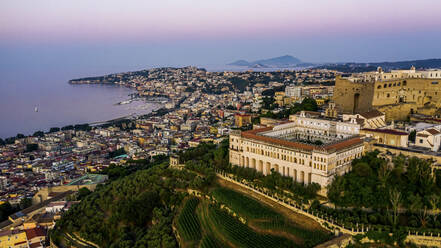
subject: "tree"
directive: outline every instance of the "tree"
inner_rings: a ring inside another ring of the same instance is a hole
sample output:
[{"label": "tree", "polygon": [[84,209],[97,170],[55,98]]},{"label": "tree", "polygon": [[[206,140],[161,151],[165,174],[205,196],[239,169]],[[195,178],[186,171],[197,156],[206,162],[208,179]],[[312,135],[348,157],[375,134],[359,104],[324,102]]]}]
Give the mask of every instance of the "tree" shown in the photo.
[{"label": "tree", "polygon": [[303,110],[310,111],[317,111],[318,107],[318,106],[315,100],[311,98],[305,98],[302,102],[301,104],[303,108]]},{"label": "tree", "polygon": [[84,188],[80,188],[78,191],[78,200],[82,200],[83,199],[91,193],[91,192],[87,187],[83,187]]},{"label": "tree", "polygon": [[17,139],[20,139],[25,138],[25,135],[20,133],[19,132],[16,136]]},{"label": "tree", "polygon": [[0,145],[5,145],[6,144],[4,140],[0,138]]},{"label": "tree", "polygon": [[26,152],[32,152],[38,150],[38,144],[33,143],[31,144],[26,144]]},{"label": "tree", "polygon": [[72,125],[67,125],[69,126],[65,126],[61,128],[62,131],[69,130],[73,130],[74,128],[74,126]]},{"label": "tree", "polygon": [[441,202],[441,198],[440,196],[436,194],[432,194],[429,199],[429,200],[433,214],[434,221],[436,222],[437,217],[440,212],[440,207],[439,209]]},{"label": "tree", "polygon": [[32,206],[32,198],[24,198],[22,199],[21,199],[19,204],[20,208],[20,209],[24,209],[29,207]]},{"label": "tree", "polygon": [[409,141],[415,142],[416,136],[416,130],[412,130],[409,135],[408,138]]},{"label": "tree", "polygon": [[44,132],[42,131],[38,131],[34,132],[35,133],[31,136],[38,137],[43,137],[44,136]]},{"label": "tree", "polygon": [[398,211],[400,206],[401,198],[401,193],[396,189],[394,189],[389,191],[389,198],[390,202],[393,212],[393,220],[392,222],[394,226],[396,226],[398,218]]},{"label": "tree", "polygon": [[391,173],[391,171],[389,169],[388,163],[382,163],[379,170],[378,171],[378,178],[380,182],[380,184],[383,189],[387,187],[386,186],[388,180]]},{"label": "tree", "polygon": [[52,127],[51,129],[50,127],[49,133],[57,132],[60,131],[60,128],[56,127]]}]

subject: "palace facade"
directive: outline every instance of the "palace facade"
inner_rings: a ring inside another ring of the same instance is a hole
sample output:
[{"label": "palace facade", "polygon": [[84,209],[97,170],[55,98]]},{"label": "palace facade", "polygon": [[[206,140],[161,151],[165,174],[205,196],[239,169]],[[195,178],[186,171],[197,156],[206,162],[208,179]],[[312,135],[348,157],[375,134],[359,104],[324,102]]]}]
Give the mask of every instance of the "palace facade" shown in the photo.
[{"label": "palace facade", "polygon": [[229,156],[231,164],[255,169],[267,176],[274,170],[284,176],[292,177],[294,181],[307,184],[312,183],[318,183],[324,189],[330,184],[335,175],[347,173],[351,168],[351,161],[362,156],[364,151],[363,140],[359,137],[360,126],[356,123],[355,119],[345,122],[334,119],[326,119],[318,116],[313,113],[301,112],[301,114],[290,116],[290,121],[270,127],[266,127],[248,131],[231,131],[229,139],[230,143]]}]

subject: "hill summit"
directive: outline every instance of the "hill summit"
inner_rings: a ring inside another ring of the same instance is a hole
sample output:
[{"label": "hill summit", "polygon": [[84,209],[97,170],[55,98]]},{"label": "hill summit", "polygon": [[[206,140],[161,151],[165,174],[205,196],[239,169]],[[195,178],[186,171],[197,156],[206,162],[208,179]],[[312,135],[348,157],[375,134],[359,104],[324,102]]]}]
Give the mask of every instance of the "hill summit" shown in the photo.
[{"label": "hill summit", "polygon": [[295,57],[289,55],[285,55],[283,56],[266,59],[263,59],[250,62],[245,60],[238,60],[234,62],[227,64],[230,65],[236,66],[257,67],[255,66],[262,67],[290,67],[295,66],[302,63],[302,61]]}]

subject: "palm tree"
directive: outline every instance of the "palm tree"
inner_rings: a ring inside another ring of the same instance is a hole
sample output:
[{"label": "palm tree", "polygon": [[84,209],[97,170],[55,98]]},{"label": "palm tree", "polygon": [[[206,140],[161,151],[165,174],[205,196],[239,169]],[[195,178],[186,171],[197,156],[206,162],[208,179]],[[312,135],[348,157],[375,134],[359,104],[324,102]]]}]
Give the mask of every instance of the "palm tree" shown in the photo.
[{"label": "palm tree", "polygon": [[396,226],[398,218],[398,211],[400,206],[401,200],[401,192],[394,188],[394,189],[389,191],[389,199],[392,207],[393,213],[393,225]]}]

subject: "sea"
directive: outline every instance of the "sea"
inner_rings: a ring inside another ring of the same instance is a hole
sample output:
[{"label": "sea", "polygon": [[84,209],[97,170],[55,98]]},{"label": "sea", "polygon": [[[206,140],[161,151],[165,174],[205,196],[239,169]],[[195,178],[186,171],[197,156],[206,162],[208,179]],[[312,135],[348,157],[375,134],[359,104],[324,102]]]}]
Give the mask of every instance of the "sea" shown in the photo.
[{"label": "sea", "polygon": [[0,139],[15,136],[19,133],[26,135],[31,135],[37,131],[47,131],[52,127],[62,127],[68,125],[91,123],[110,120],[135,114],[136,115],[146,114],[156,109],[161,108],[161,104],[145,102],[141,100],[135,101],[128,104],[119,105],[118,103],[130,99],[130,94],[135,93],[134,89],[121,86],[109,85],[76,85],[68,84],[68,80],[88,76],[96,76],[128,70],[130,68],[108,68],[73,70],[55,70],[49,69],[45,72],[44,68],[39,70],[17,69],[6,71],[0,69]]}]

